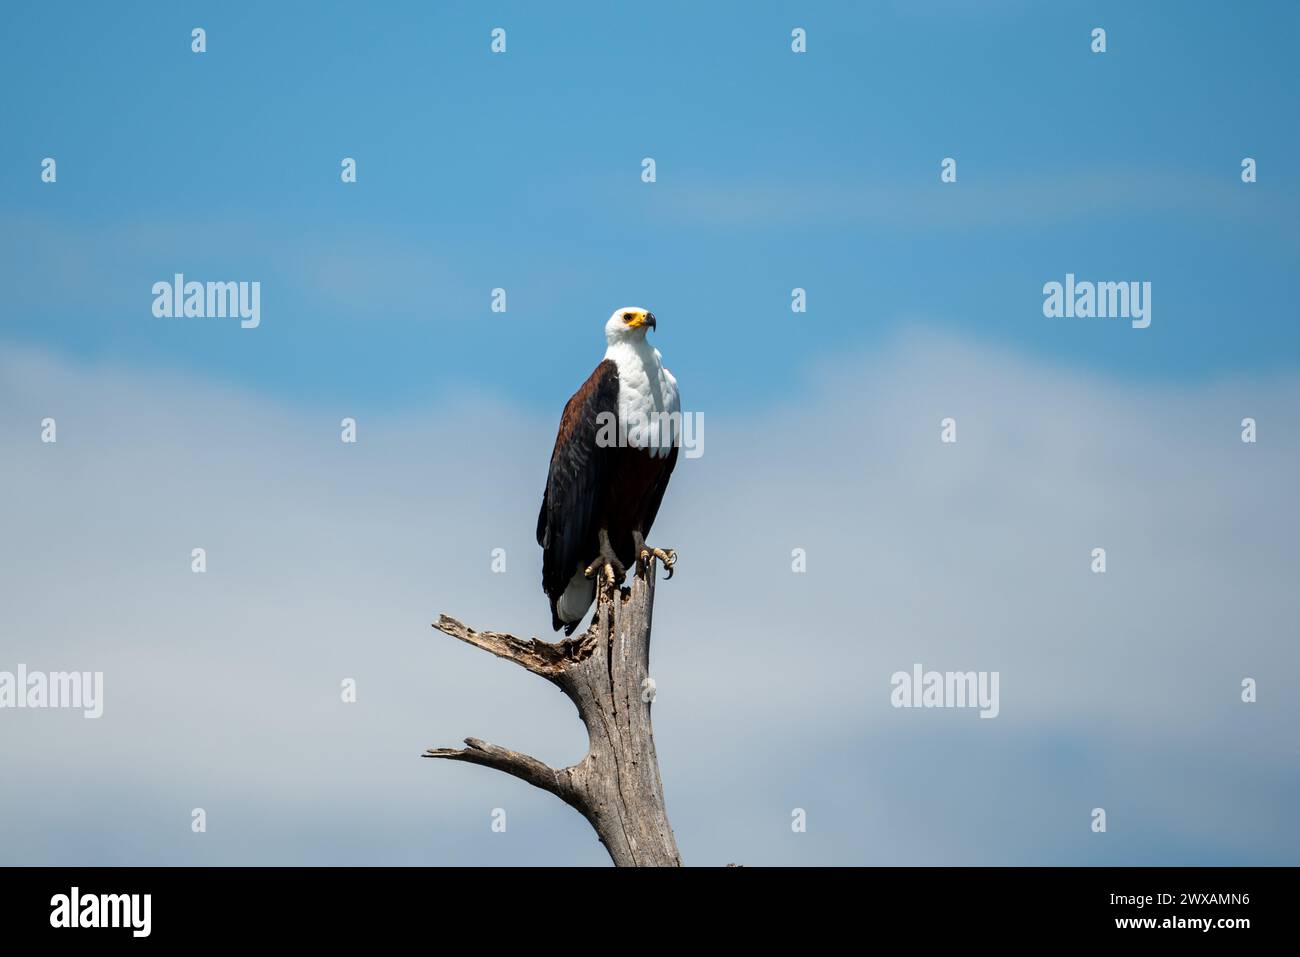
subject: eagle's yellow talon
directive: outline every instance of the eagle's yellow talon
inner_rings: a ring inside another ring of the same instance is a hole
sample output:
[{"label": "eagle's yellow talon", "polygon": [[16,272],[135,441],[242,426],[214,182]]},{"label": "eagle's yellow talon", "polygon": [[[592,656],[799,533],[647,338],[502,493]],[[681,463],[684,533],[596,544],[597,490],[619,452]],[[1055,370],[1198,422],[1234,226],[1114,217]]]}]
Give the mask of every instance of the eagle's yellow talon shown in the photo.
[{"label": "eagle's yellow talon", "polygon": [[610,585],[614,584],[617,580],[620,573],[611,562],[602,559],[598,559],[584,570],[584,576],[587,578],[593,578],[603,574],[603,576]]},{"label": "eagle's yellow talon", "polygon": [[662,561],[667,572],[666,580],[673,576],[673,568],[677,559],[675,551],[671,549],[663,549],[649,546],[645,546],[641,550],[639,557],[642,566],[648,568],[651,562],[656,558]]}]

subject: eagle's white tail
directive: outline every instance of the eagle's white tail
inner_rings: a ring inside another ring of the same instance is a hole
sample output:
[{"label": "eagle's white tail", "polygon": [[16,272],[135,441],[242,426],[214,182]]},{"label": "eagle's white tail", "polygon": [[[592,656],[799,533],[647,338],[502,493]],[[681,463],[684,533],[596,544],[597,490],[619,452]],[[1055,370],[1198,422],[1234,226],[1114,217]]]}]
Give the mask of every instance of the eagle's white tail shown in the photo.
[{"label": "eagle's white tail", "polygon": [[557,616],[562,622],[569,623],[581,621],[595,598],[595,581],[586,577],[583,570],[579,569],[566,587],[557,604]]}]

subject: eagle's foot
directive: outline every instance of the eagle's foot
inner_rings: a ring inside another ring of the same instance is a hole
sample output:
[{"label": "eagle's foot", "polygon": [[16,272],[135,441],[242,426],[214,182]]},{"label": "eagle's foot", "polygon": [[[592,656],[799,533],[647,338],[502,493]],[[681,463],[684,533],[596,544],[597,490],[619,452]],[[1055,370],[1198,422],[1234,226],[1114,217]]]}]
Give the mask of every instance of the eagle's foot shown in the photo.
[{"label": "eagle's foot", "polygon": [[663,549],[646,544],[643,538],[639,534],[634,536],[637,549],[639,569],[644,573],[648,571],[650,563],[657,558],[662,562],[666,571],[665,580],[671,579],[677,558],[675,550],[671,549]]},{"label": "eagle's foot", "polygon": [[593,578],[602,573],[607,584],[612,587],[626,578],[626,567],[613,555],[605,556],[601,555],[584,570],[585,577]]},{"label": "eagle's foot", "polygon": [[617,556],[610,540],[607,530],[602,528],[599,534],[599,555],[584,571],[584,575],[588,578],[594,577],[602,568],[607,584],[611,588],[620,583],[626,578],[626,568]]},{"label": "eagle's foot", "polygon": [[648,568],[650,562],[657,558],[662,562],[666,571],[665,580],[671,579],[674,573],[674,568],[677,558],[675,550],[671,549],[664,550],[656,547],[646,546],[639,555],[644,567]]}]

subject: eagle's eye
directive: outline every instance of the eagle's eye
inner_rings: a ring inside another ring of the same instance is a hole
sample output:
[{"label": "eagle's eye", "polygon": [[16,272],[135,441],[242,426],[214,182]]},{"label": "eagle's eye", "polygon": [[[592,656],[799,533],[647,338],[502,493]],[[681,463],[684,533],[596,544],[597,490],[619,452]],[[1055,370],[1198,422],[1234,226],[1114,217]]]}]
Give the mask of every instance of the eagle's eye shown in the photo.
[{"label": "eagle's eye", "polygon": [[635,315],[631,312],[625,312],[622,317],[625,322],[631,322]]}]

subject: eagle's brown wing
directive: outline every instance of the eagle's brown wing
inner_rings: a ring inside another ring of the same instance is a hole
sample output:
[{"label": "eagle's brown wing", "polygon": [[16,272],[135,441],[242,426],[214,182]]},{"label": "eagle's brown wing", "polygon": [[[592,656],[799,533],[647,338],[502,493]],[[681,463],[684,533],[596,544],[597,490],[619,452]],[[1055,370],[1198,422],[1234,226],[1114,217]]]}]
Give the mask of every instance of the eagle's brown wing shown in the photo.
[{"label": "eagle's brown wing", "polygon": [[[599,515],[615,447],[603,448],[597,445],[597,435],[604,422],[617,423],[619,379],[616,363],[608,359],[601,362],[567,403],[561,419],[537,524],[537,541],[543,549],[543,587],[551,602],[553,617],[556,603],[577,570],[595,558],[598,550]],[[561,625],[556,618],[553,623],[557,630]],[[611,418],[600,416],[607,412]]]}]

